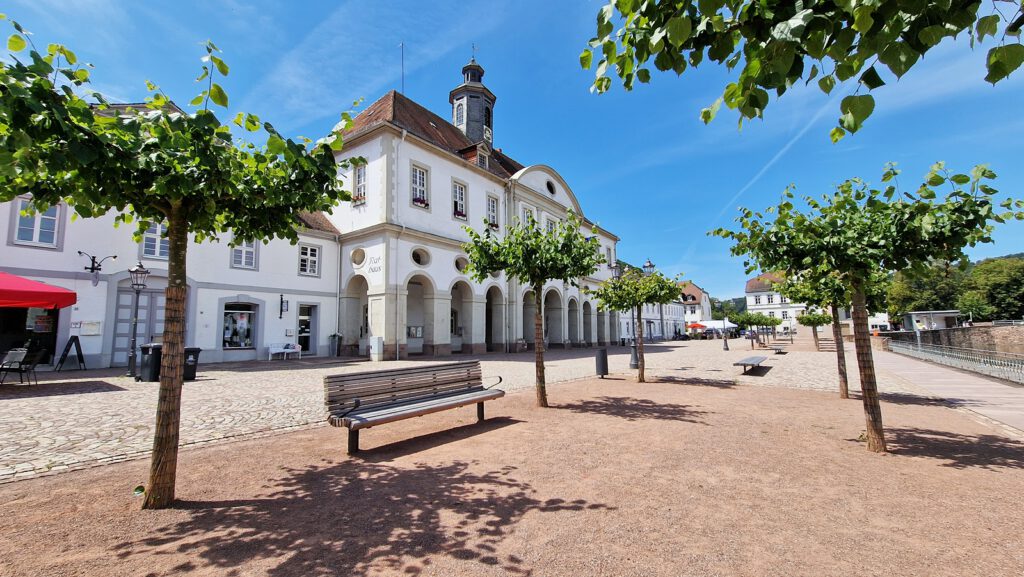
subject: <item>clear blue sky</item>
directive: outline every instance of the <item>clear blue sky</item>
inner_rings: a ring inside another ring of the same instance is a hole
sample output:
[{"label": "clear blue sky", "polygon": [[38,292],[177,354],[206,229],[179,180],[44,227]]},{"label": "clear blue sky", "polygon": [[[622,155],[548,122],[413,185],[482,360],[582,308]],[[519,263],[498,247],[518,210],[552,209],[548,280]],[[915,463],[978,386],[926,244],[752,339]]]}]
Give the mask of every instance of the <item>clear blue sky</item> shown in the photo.
[{"label": "clear blue sky", "polygon": [[[896,161],[904,171],[901,181],[911,190],[934,161],[943,160],[959,171],[986,162],[998,173],[997,189],[1024,198],[1022,72],[994,88],[983,81],[986,45],[971,51],[965,42],[944,42],[902,80],[876,90],[877,111],[860,132],[833,146],[826,136],[838,115],[838,100],[813,89],[796,88],[769,108],[766,120],[750,122],[737,131],[737,116],[725,109],[709,127],[698,121],[699,109],[715,100],[729,77],[724,69],[708,66],[681,76],[655,72],[652,83],[626,94],[620,87],[600,97],[589,92],[593,72],[579,69],[578,55],[593,34],[596,11],[604,2],[455,2],[435,6],[433,2],[221,1],[146,2],[105,0],[13,0],[4,10],[34,33],[35,43],[63,42],[95,66],[95,87],[118,101],[139,101],[146,95],[144,81],[151,79],[182,105],[200,90],[194,84],[204,39],[214,39],[232,70],[225,84],[233,109],[257,113],[287,134],[317,137],[326,133],[354,100],[364,98],[363,107],[401,84],[399,42],[405,42],[405,94],[442,116],[449,117],[448,91],[460,82],[460,67],[469,59],[473,42],[478,46],[477,59],[486,69],[485,83],[498,96],[494,116],[495,145],[524,164],[546,163],[560,172],[577,194],[588,217],[620,236],[619,257],[639,265],[649,256],[665,273],[682,273],[718,297],[742,296],[745,277],[741,260],[729,256],[727,242],[705,236],[710,228],[731,225],[738,205],[761,209],[774,203],[787,184],[794,183],[800,193],[820,195],[845,178],[859,175],[876,183],[885,162]],[[1011,223],[996,230],[996,243],[971,250],[974,258],[1024,251],[1024,223]]]}]

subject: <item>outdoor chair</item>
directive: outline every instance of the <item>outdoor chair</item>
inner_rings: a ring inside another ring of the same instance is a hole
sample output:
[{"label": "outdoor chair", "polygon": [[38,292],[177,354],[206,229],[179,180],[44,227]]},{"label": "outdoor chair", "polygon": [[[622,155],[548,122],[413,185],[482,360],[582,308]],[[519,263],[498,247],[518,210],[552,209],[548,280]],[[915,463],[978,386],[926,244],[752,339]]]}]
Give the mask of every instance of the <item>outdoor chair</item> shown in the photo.
[{"label": "outdoor chair", "polygon": [[[38,376],[36,369],[37,365],[47,357],[48,351],[45,349],[39,349],[30,355],[27,350],[23,349],[19,351],[20,353],[20,358],[16,355],[17,360],[12,359],[9,363],[6,356],[3,362],[0,366],[3,372],[0,376],[0,384],[3,384],[9,372],[17,372],[19,375],[19,383],[24,383],[24,375],[28,375],[28,384],[31,385],[33,374],[35,377],[35,384],[39,385]],[[8,351],[8,356],[13,351]]]},{"label": "outdoor chair", "polygon": [[28,350],[24,348],[15,348],[6,352],[0,362],[0,384],[3,384],[8,372],[12,370],[19,370],[26,357]]}]

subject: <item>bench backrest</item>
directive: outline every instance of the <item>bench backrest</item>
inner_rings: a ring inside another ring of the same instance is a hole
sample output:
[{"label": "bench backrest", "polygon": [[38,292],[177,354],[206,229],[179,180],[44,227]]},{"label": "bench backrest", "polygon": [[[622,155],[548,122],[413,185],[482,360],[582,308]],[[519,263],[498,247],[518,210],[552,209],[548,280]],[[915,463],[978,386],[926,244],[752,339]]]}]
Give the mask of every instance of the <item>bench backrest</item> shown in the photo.
[{"label": "bench backrest", "polygon": [[393,404],[415,399],[454,394],[460,392],[482,389],[482,375],[479,361],[458,362],[394,369],[333,375],[324,378],[325,403],[329,413],[347,412],[359,398],[360,408]]}]

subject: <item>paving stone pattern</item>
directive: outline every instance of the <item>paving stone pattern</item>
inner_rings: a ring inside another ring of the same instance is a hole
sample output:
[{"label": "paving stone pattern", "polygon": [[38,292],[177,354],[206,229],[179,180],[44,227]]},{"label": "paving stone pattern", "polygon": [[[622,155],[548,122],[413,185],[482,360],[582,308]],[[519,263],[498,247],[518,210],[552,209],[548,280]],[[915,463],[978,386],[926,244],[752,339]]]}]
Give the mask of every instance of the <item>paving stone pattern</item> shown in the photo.
[{"label": "paving stone pattern", "polygon": [[[0,386],[0,483],[147,456],[151,448],[157,401],[158,383],[139,383],[123,375],[123,368],[42,374],[39,386]],[[324,375],[459,360],[475,357],[455,357],[381,363],[335,359],[317,359],[201,365],[197,381],[184,384],[182,403],[181,443],[186,447],[324,425],[322,380]],[[773,355],[772,351],[752,353],[748,342],[735,340],[731,351],[721,351],[721,341],[670,342],[646,346],[647,374],[718,384],[737,384],[824,390],[838,390],[834,354],[803,351],[796,345],[788,355]],[[495,354],[480,356],[484,375],[505,377],[501,388],[510,391],[533,387],[534,377],[533,352],[517,354]],[[547,352],[547,381],[551,383],[594,377],[595,372],[594,349]],[[768,356],[766,371],[745,376],[732,363],[751,354]],[[629,347],[610,347],[609,367],[612,374],[628,374]],[[881,390],[921,393],[904,378],[887,379],[881,374]],[[855,363],[850,352],[851,387],[856,391]],[[339,451],[343,449],[344,435],[338,434]]]}]

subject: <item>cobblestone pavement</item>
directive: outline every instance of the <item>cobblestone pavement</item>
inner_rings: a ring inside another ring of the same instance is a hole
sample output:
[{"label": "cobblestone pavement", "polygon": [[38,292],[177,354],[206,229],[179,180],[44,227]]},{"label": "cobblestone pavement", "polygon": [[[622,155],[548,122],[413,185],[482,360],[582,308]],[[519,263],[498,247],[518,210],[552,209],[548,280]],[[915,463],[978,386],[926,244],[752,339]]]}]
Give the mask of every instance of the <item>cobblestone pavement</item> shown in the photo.
[{"label": "cobblestone pavement", "polygon": [[[0,386],[0,483],[145,456],[151,448],[158,389],[157,383],[137,383],[123,375],[123,370],[106,369],[42,374],[40,386]],[[200,366],[198,380],[184,384],[181,417],[181,444],[190,446],[324,425],[322,379],[325,375],[473,358],[459,357],[390,362],[385,365],[360,360],[318,359],[223,364]],[[748,342],[736,340],[731,351],[723,351],[721,341],[696,341],[653,344],[646,346],[647,374],[725,386],[734,384],[838,390],[834,353],[800,351],[801,346],[782,356],[769,352],[765,369],[745,376],[732,363],[751,354]],[[504,376],[503,389],[510,391],[534,386],[533,353],[481,355],[484,376]],[[546,366],[548,383],[593,377],[595,368],[594,349],[547,352]],[[612,346],[609,350],[609,369],[614,374],[628,374],[629,348]],[[880,376],[881,391],[923,393],[904,378],[887,379],[884,371]],[[855,363],[850,350],[851,389],[857,390]],[[339,432],[339,451],[345,440]]]}]

